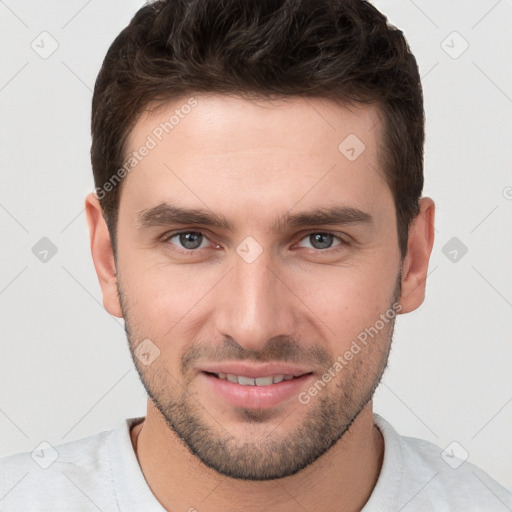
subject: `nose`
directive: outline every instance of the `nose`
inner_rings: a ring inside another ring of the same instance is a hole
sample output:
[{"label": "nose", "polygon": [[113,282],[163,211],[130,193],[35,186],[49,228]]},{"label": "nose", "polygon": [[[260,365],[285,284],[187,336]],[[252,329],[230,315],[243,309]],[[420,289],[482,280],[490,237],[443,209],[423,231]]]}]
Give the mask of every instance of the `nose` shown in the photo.
[{"label": "nose", "polygon": [[277,265],[270,251],[265,250],[253,262],[248,262],[237,254],[233,256],[232,268],[217,287],[217,295],[215,299],[215,315],[217,332],[232,338],[241,346],[249,350],[261,350],[268,341],[276,336],[289,336],[293,334],[294,320],[294,309],[297,305],[297,299],[286,283],[286,279],[281,266]]}]

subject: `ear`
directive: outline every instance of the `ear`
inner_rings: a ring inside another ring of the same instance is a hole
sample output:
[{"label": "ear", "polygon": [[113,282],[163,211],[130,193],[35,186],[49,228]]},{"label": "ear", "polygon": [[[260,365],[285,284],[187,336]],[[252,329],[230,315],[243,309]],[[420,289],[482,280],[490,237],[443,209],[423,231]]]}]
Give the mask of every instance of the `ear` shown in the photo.
[{"label": "ear", "polygon": [[116,267],[110,237],[106,223],[103,216],[103,211],[97,197],[94,193],[89,193],[85,200],[85,209],[89,230],[91,252],[95,268],[102,291],[104,306],[109,313],[120,318],[122,317],[122,311],[117,288]]},{"label": "ear", "polygon": [[427,197],[420,200],[420,211],[418,215],[412,222],[409,229],[408,246],[408,252],[402,264],[402,289],[400,303],[402,305],[401,314],[413,311],[419,307],[424,301],[429,260],[434,242],[434,227],[435,205],[432,199]]}]

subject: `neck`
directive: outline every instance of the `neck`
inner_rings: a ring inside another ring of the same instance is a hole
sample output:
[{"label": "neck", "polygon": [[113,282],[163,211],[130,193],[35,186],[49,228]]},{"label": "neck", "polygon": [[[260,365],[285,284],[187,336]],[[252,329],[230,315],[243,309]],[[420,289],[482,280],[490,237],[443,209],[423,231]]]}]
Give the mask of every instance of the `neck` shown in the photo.
[{"label": "neck", "polygon": [[308,467],[294,475],[277,480],[251,482],[233,479],[217,473],[191,454],[183,443],[168,426],[152,402],[148,399],[148,409],[146,419],[132,429],[131,436],[135,451],[144,476],[156,498],[166,510],[200,510],[206,512],[217,510],[232,512],[243,510],[248,512],[270,509],[276,512],[296,512],[298,505],[305,510],[321,510],[325,512],[350,512],[360,510],[369,498],[378,478],[383,459],[384,445],[381,433],[373,423],[371,402],[363,409],[344,436],[325,454]]}]

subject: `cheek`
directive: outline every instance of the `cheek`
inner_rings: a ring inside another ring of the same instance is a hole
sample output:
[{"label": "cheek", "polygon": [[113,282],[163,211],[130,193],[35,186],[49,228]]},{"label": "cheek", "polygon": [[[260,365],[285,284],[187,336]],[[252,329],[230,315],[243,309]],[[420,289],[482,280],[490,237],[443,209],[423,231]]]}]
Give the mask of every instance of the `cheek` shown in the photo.
[{"label": "cheek", "polygon": [[302,297],[308,308],[316,314],[327,327],[325,331],[326,335],[335,341],[338,351],[348,344],[367,328],[373,326],[380,316],[390,309],[397,276],[394,268],[386,271],[384,265],[373,265],[359,268],[351,267],[325,270],[323,274],[319,273],[315,276],[310,273],[306,282],[296,287],[297,295]]},{"label": "cheek", "polygon": [[220,269],[202,268],[184,265],[172,267],[168,264],[150,264],[146,261],[132,262],[132,270],[126,265],[128,276],[123,279],[123,287],[126,293],[131,316],[144,331],[148,337],[152,336],[158,339],[162,337],[175,335],[190,326],[201,312],[208,301],[208,296],[224,272]]}]

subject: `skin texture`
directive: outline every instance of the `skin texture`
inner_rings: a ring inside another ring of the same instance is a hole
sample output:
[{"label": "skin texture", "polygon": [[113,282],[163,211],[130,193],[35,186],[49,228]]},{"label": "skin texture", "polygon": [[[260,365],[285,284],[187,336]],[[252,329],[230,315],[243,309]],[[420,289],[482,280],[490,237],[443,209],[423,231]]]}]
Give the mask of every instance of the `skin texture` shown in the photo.
[{"label": "skin texture", "polygon": [[[379,167],[380,122],[377,110],[371,106],[342,106],[325,99],[289,98],[285,101],[249,101],[234,96],[194,95],[197,105],[173,127],[127,176],[122,186],[118,227],[118,252],[116,262],[97,197],[92,193],[85,199],[92,254],[103,294],[104,307],[113,315],[124,318],[132,357],[149,396],[146,420],[132,430],[132,440],[145,478],[160,503],[168,510],[228,511],[296,511],[300,505],[307,510],[342,511],[359,510],[369,498],[379,474],[384,448],[382,438],[372,419],[372,396],[386,365],[394,324],[394,317],[305,405],[295,395],[268,409],[234,407],[212,391],[199,370],[204,363],[225,361],[290,362],[302,365],[311,373],[300,390],[306,393],[351,346],[356,337],[397,305],[401,314],[414,310],[423,302],[428,263],[433,243],[434,202],[422,197],[419,214],[410,227],[407,258],[400,260],[393,198]],[[232,223],[232,229],[194,224],[140,226],[140,213],[163,203],[207,210],[223,216]],[[275,221],[285,215],[336,205],[355,208],[372,215],[372,221],[331,225],[272,228]],[[184,98],[142,115],[130,136],[130,152],[142,146],[155,128],[190,98]],[[365,150],[352,162],[337,147],[351,133],[365,144]],[[250,236],[262,252],[250,263],[236,250]],[[137,346],[146,339],[159,354],[148,366],[137,357]],[[204,235],[188,240],[169,234],[177,230]],[[315,242],[317,233],[334,234]]]}]

